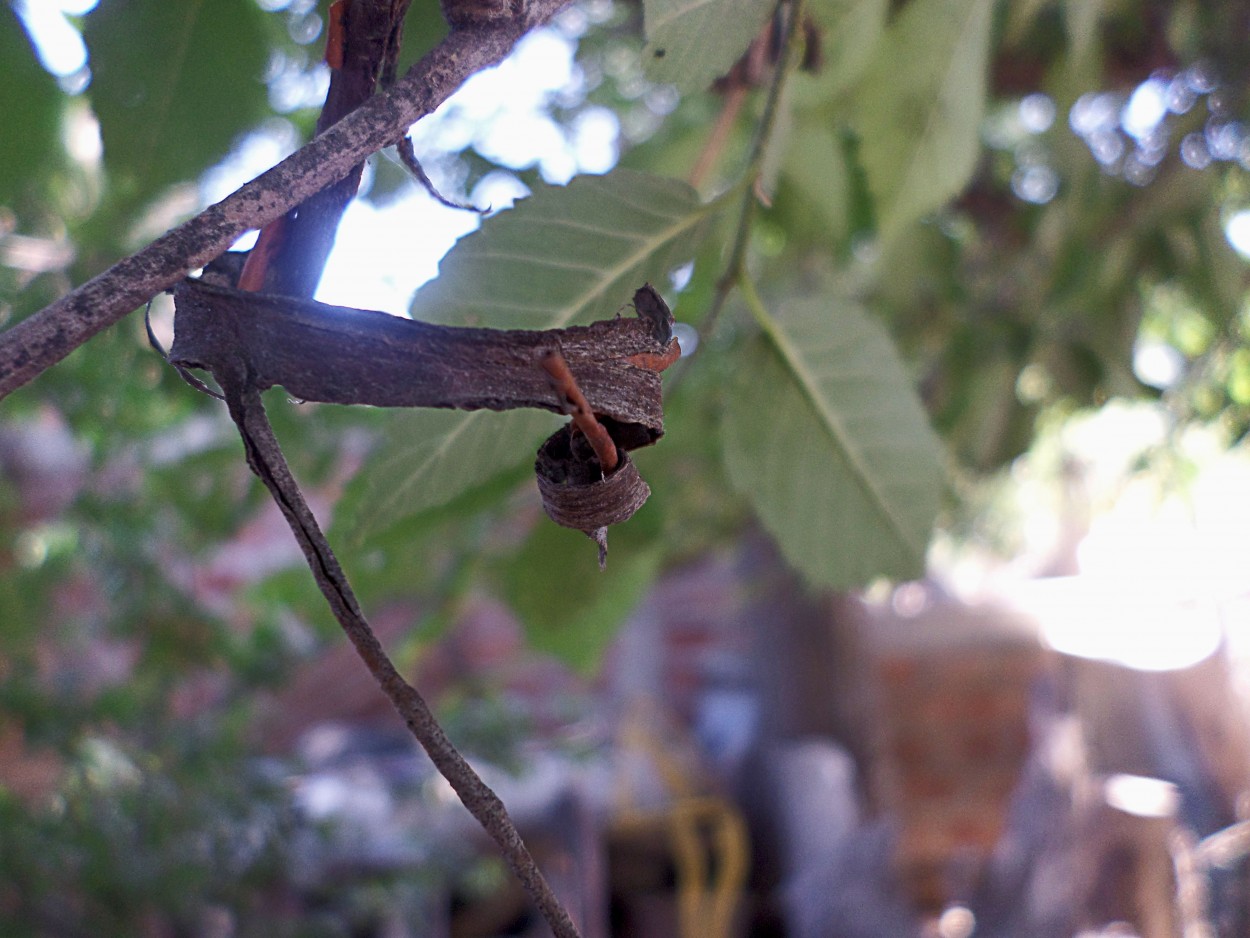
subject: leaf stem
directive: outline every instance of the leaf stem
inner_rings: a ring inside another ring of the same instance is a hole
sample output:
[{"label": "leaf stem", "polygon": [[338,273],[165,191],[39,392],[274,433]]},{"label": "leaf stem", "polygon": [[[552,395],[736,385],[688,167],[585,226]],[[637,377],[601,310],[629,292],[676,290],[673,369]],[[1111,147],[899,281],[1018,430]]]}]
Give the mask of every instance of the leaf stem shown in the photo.
[{"label": "leaf stem", "polygon": [[743,301],[760,327],[770,338],[774,338],[777,330],[776,323],[764,304],[752,280],[746,270],[741,270],[736,278],[735,284],[741,292]]},{"label": "leaf stem", "polygon": [[759,196],[758,187],[764,159],[772,140],[785,84],[797,61],[796,50],[802,40],[801,20],[804,13],[805,0],[794,0],[790,5],[790,15],[787,20],[785,37],[774,71],[774,75],[753,144],[744,177],[748,182],[743,191],[742,202],[732,248],[724,273],[718,282],[712,305],[701,330],[706,338],[713,334],[730,293],[744,276],[746,254]]}]

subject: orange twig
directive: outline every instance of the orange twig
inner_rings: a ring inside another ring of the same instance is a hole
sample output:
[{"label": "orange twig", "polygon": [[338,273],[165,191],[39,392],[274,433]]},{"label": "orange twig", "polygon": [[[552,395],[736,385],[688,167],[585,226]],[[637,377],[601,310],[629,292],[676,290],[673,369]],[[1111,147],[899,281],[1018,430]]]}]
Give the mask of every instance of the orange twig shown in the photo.
[{"label": "orange twig", "polygon": [[329,9],[325,55],[325,62],[332,69],[342,69],[344,60],[345,32],[345,19],[350,0],[336,0]]},{"label": "orange twig", "polygon": [[267,272],[285,239],[286,231],[286,215],[277,218],[261,229],[256,243],[248,254],[237,284],[238,289],[247,291],[258,292],[263,290]]},{"label": "orange twig", "polygon": [[616,445],[604,427],[596,418],[561,352],[556,349],[549,349],[540,356],[539,363],[551,378],[552,385],[565,410],[572,418],[573,424],[585,437],[595,451],[605,475],[616,469],[618,461]]}]

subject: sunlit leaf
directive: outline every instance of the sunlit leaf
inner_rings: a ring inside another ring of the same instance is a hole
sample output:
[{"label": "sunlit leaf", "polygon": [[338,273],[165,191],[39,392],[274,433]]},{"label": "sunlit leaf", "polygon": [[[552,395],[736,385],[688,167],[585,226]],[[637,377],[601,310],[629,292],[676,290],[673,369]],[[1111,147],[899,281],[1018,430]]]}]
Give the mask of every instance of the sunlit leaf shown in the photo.
[{"label": "sunlit leaf", "polygon": [[93,77],[89,95],[101,125],[105,166],[124,197],[138,201],[173,182],[191,179],[225,154],[234,138],[267,113],[267,90],[262,78],[268,59],[265,15],[253,0],[194,0],[172,3],[161,0],[108,0],[87,16],[84,29]]},{"label": "sunlit leaf", "polygon": [[[566,187],[544,187],[512,209],[487,219],[479,231],[462,239],[441,263],[439,277],[420,290],[413,304],[414,317],[454,324],[543,329],[608,318],[620,311],[643,282],[663,283],[669,271],[692,255],[715,204],[704,205],[684,183],[619,169],[609,175],[581,177]],[[347,497],[360,506],[349,526],[357,536],[438,506],[520,462],[533,459],[538,441],[553,429],[552,416],[542,413],[443,412],[430,410],[395,416],[395,429],[353,481]]]},{"label": "sunlit leaf", "polygon": [[986,99],[986,76],[993,0],[913,0],[888,28],[857,88],[855,103],[855,126],[862,139],[861,156],[876,203],[881,235],[888,240],[899,228],[942,205],[965,185],[975,166],[979,151],[979,127]]},{"label": "sunlit leaf", "polygon": [[724,428],[724,454],[732,482],[745,494],[789,561],[815,584],[847,589],[880,575],[904,578],[920,575],[941,489],[940,448],[887,333],[847,300],[807,298],[789,303],[759,339],[750,344],[728,396]]},{"label": "sunlit leaf", "polygon": [[644,22],[647,44],[643,52],[644,68],[650,81],[675,84],[682,91],[700,91],[729,70],[746,49],[776,5],[772,0],[644,0]]},{"label": "sunlit leaf", "polygon": [[0,114],[4,115],[4,129],[0,136],[0,205],[16,209],[40,187],[47,184],[47,171],[62,161],[63,148],[60,141],[60,123],[64,96],[51,76],[38,63],[23,27],[11,7],[0,5]]}]

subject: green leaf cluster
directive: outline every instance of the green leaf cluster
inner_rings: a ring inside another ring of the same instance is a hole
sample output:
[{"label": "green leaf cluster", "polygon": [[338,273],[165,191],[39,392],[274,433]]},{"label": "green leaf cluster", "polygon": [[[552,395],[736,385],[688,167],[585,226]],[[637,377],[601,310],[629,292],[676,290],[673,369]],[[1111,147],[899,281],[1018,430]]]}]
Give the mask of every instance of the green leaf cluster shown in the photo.
[{"label": "green leaf cluster", "polygon": [[[982,491],[1034,443],[1037,425],[1119,398],[1159,401],[1172,419],[1220,426],[1232,446],[1250,429],[1245,262],[1230,250],[1223,225],[1250,202],[1245,160],[1227,159],[1197,170],[1178,157],[1180,140],[1247,117],[1244,42],[1231,40],[1236,3],[1146,5],[972,0],[809,0],[782,79],[768,68],[736,97],[709,88],[767,27],[784,29],[790,10],[749,0],[643,0],[588,28],[582,42],[586,99],[620,114],[628,147],[613,173],[544,185],[461,241],[411,306],[414,317],[461,325],[543,329],[625,314],[635,288],[650,280],[701,338],[698,350],[665,374],[667,436],[634,456],[654,495],[633,520],[612,532],[608,571],[599,573],[593,544],[543,518],[529,473],[535,445],[559,420],[543,413],[387,412],[298,405],[273,392],[266,403],[298,476],[310,489],[368,609],[392,599],[412,604],[415,654],[453,620],[460,599],[481,591],[503,598],[523,621],[532,645],[588,673],[657,575],[763,528],[813,588],[855,588],[876,577],[921,576],[933,524],[957,525],[960,494]],[[97,933],[131,934],[146,903],[191,930],[195,913],[213,902],[253,902],[281,859],[281,824],[269,817],[263,862],[216,879],[180,857],[189,842],[215,855],[231,852],[267,797],[263,778],[208,770],[244,764],[250,698],[320,644],[327,618],[305,572],[285,567],[253,584],[225,611],[207,600],[201,573],[246,535],[264,501],[216,404],[187,390],[147,348],[140,322],[122,322],[5,404],[3,429],[49,426],[69,440],[72,504],[42,516],[14,451],[0,450],[0,712],[64,761],[62,814],[35,811],[0,792],[0,913],[47,914],[58,875],[68,869]],[[320,52],[291,38],[292,19],[326,11],[234,0],[214,4],[105,0],[83,19],[92,83],[73,94],[42,69],[11,3],[0,7],[0,324],[31,312],[194,209],[196,179],[265,120],[308,130],[313,110],[278,113],[271,98],[279,73],[307,78]],[[1176,71],[1211,61],[1225,94],[1165,117],[1166,152],[1143,177],[1129,178],[1128,151],[1105,163],[1068,126],[1072,106],[1089,92],[1127,97],[1157,66],[1142,50],[1165,50]],[[434,4],[412,4],[401,68],[444,33]],[[106,649],[132,663],[123,685],[80,686],[75,666]],[[1147,383],[1133,363],[1143,345],[1174,352],[1182,377],[1168,388]],[[171,718],[182,685],[208,681],[220,694],[187,728]],[[138,768],[109,790],[99,787],[102,735]],[[1053,108],[1050,124],[1023,126],[1022,103],[1038,94]],[[1017,181],[1027,171],[1049,172],[1053,191],[1030,201]],[[469,176],[491,168],[484,156],[466,151]],[[158,298],[152,318],[166,324],[170,310]]]}]

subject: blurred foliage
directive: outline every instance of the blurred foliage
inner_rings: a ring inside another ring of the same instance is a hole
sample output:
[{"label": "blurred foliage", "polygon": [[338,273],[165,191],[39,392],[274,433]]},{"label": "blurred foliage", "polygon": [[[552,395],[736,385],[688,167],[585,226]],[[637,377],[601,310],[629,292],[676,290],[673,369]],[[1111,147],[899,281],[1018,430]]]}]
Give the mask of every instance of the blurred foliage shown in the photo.
[{"label": "blurred foliage", "polygon": [[643,5],[647,45],[642,54],[645,70],[650,81],[673,84],[681,92],[698,92],[729,71],[771,13],[775,5],[764,0],[713,0],[709,2],[690,2],[686,0],[654,0]]},{"label": "blurred foliage", "polygon": [[244,749],[226,744],[218,727],[202,738],[194,726],[163,726],[164,733],[122,743],[106,737],[85,737],[78,743],[52,808],[35,813],[8,792],[0,791],[0,915],[6,935],[130,935],[143,922],[179,931],[196,932],[214,911],[247,924],[237,934],[295,934],[272,901],[285,882],[290,861],[284,846],[292,820],[276,783],[242,760]]},{"label": "blurred foliage", "polygon": [[[180,8],[155,0],[104,3],[86,19],[84,31],[93,77],[90,104],[99,121],[110,197],[126,204],[147,204],[168,185],[192,178],[225,155],[239,130],[259,121],[268,111],[262,80],[268,52],[267,29],[272,23],[251,0],[232,0],[207,7]],[[151,44],[134,42],[135,35],[164,37],[161,42]],[[211,86],[211,96],[199,93]]]},{"label": "blurred foliage", "polygon": [[[580,114],[606,107],[620,124],[621,169],[562,188],[542,183],[540,166],[494,164],[480,132],[425,160],[462,191],[501,168],[527,183],[534,195],[460,243],[413,309],[450,322],[533,328],[613,315],[645,278],[664,289],[679,320],[700,329],[699,350],[667,373],[667,437],[635,458],[654,491],[650,504],[614,534],[608,572],[599,575],[591,543],[542,519],[525,465],[549,415],[398,413],[294,404],[276,390],[266,402],[296,473],[326,517],[365,605],[409,604],[414,655],[450,625],[461,597],[486,590],[510,604],[536,647],[588,671],[658,573],[739,534],[757,516],[813,585],[853,586],[876,573],[916,574],[920,547],[899,560],[881,546],[895,516],[920,545],[938,511],[939,465],[947,469],[946,532],[1011,550],[1012,534],[968,519],[995,499],[1006,468],[1067,415],[1124,400],[1157,402],[1179,426],[1204,426],[1236,446],[1250,428],[1250,359],[1245,262],[1230,248],[1225,229],[1250,203],[1247,45],[1235,1],[993,4],[986,0],[811,0],[803,68],[790,76],[759,166],[764,176],[749,229],[740,226],[752,138],[765,110],[775,47],[762,46],[765,67],[704,90],[751,38],[697,23],[699,10],[741,23],[771,22],[766,4],[589,1],[567,13],[557,28],[578,42],[576,85],[544,102],[552,121],[570,140]],[[0,787],[0,929],[7,934],[135,934],[156,922],[191,931],[215,908],[229,908],[267,934],[339,934],[379,905],[366,889],[317,923],[263,922],[265,899],[288,887],[290,818],[257,752],[252,701],[333,639],[328,616],[298,558],[264,539],[265,500],[217,403],[188,389],[147,347],[142,323],[132,316],[5,401],[0,425],[0,742],[10,760],[51,756],[55,770],[35,797]],[[29,314],[198,208],[229,149],[262,139],[284,148],[311,129],[325,82],[318,41],[328,2],[189,4],[107,0],[72,22],[86,37],[90,73],[55,78],[40,67],[13,3],[0,5],[0,327]],[[759,301],[750,310],[737,293],[714,323],[707,314],[738,233]],[[446,31],[433,4],[411,5],[401,70]],[[847,490],[903,470],[878,515],[845,509]],[[369,198],[382,203],[411,184],[382,157]],[[832,469],[844,454],[877,453],[850,481]],[[452,716],[473,725],[491,720],[453,700]],[[159,297],[152,320],[168,332],[169,300]],[[1155,100],[1154,123],[1129,120]]]},{"label": "blurred foliage", "polygon": [[6,63],[6,80],[0,90],[0,107],[18,132],[7,133],[1,152],[5,171],[0,179],[0,205],[20,209],[33,203],[38,204],[47,194],[39,190],[50,160],[64,160],[64,152],[59,143],[60,110],[63,102],[54,78],[40,66],[13,9],[0,6],[0,59]]}]

